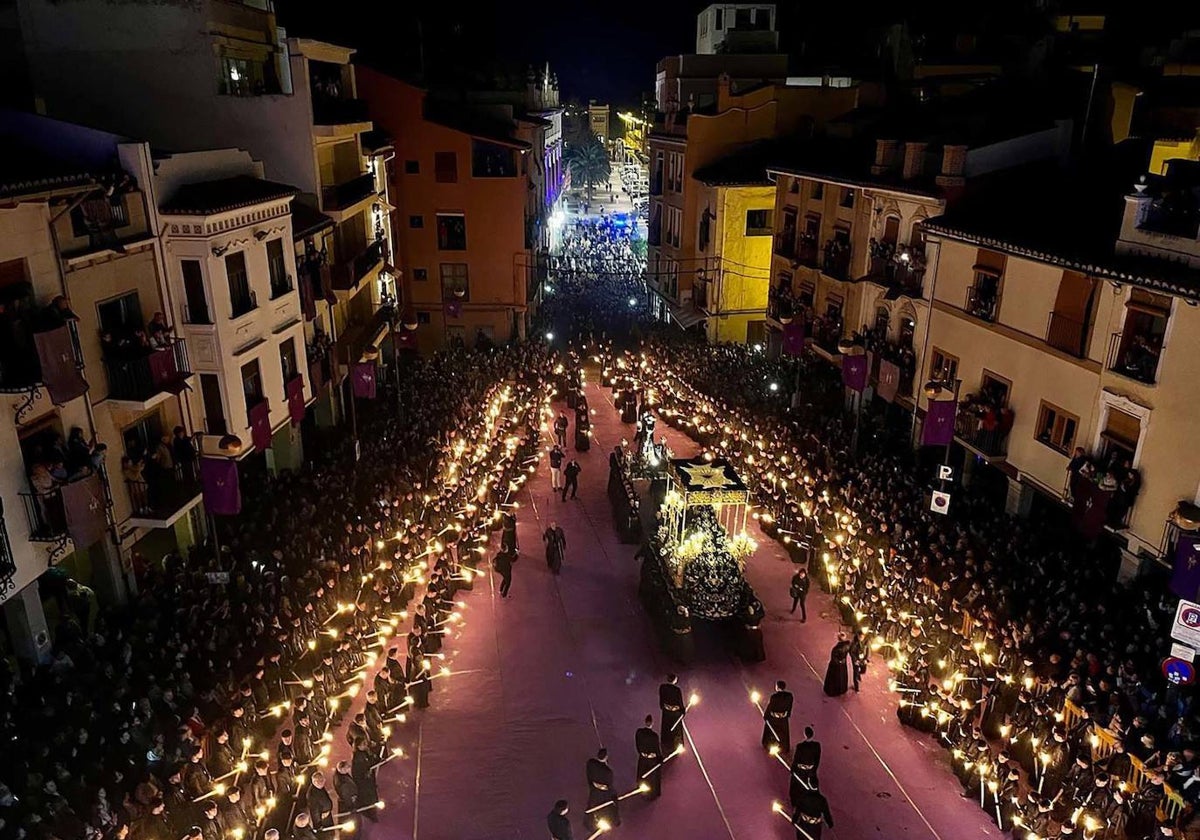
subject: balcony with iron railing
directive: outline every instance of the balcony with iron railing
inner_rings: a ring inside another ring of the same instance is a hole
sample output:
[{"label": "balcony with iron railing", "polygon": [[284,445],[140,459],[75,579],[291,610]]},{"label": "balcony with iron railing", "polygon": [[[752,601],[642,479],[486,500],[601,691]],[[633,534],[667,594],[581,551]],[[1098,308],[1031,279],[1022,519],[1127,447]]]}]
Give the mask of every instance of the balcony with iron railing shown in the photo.
[{"label": "balcony with iron railing", "polygon": [[821,269],[822,273],[836,280],[849,280],[852,251],[850,244],[840,240],[830,240],[825,243]]},{"label": "balcony with iron railing", "polygon": [[1151,334],[1137,333],[1114,332],[1110,338],[1106,367],[1109,371],[1144,384],[1152,385],[1156,383],[1156,378],[1161,352],[1161,339]]},{"label": "balcony with iron railing", "polygon": [[785,319],[789,321],[796,317],[801,311],[800,303],[793,297],[790,289],[784,286],[772,286],[768,291],[767,316],[782,323]]},{"label": "balcony with iron railing", "polygon": [[136,403],[144,405],[160,394],[177,393],[184,387],[183,383],[191,375],[185,340],[176,338],[166,340],[165,347],[151,350],[129,358],[107,357],[103,359],[108,385],[108,399]]},{"label": "balcony with iron railing", "polygon": [[890,243],[871,240],[869,247],[870,258],[867,275],[869,279],[887,287],[889,300],[901,296],[919,298],[923,296],[923,278],[925,270],[925,261],[923,253],[907,246],[896,246]]},{"label": "balcony with iron railing", "polygon": [[61,488],[57,487],[43,492],[24,492],[19,494],[22,501],[29,528],[29,540],[36,542],[58,542],[67,539],[67,523]]},{"label": "balcony with iron railing", "polygon": [[210,310],[206,302],[202,302],[195,305],[185,303],[182,308],[183,312],[183,320],[184,324],[196,326],[211,326],[213,323]]},{"label": "balcony with iron railing", "polygon": [[955,425],[955,435],[958,440],[990,458],[1002,458],[1006,455],[1008,438],[1014,422],[1014,412],[1007,406],[997,407],[988,403],[984,397],[972,394],[963,398],[956,416]]},{"label": "balcony with iron railing", "polygon": [[277,275],[273,275],[270,279],[270,284],[271,300],[275,300],[293,292],[296,288],[294,278],[285,272]]},{"label": "balcony with iron railing", "polygon": [[231,318],[235,319],[251,312],[258,307],[255,291],[247,290],[231,296]]},{"label": "balcony with iron railing", "polygon": [[325,126],[347,125],[370,122],[368,103],[362,99],[341,98],[324,95],[317,95],[314,91],[313,102],[313,117],[314,125]]},{"label": "balcony with iron railing", "polygon": [[998,310],[999,298],[997,290],[977,285],[974,285],[968,289],[965,305],[965,311],[974,317],[987,322],[995,322]]},{"label": "balcony with iron railing", "polygon": [[364,278],[384,261],[385,240],[376,240],[352,258],[336,264],[332,267],[332,289],[339,291],[349,291],[355,289]]},{"label": "balcony with iron railing", "polygon": [[326,212],[346,209],[376,195],[375,176],[371,173],[365,173],[333,186],[322,187],[322,207]]},{"label": "balcony with iron railing", "polygon": [[168,527],[199,502],[202,494],[197,468],[197,460],[176,464],[170,470],[154,469],[143,479],[126,479],[125,483],[132,507],[131,524],[142,527]]},{"label": "balcony with iron railing", "polygon": [[841,316],[827,315],[814,318],[812,325],[813,343],[833,357],[842,353],[839,344],[843,336],[844,324]]},{"label": "balcony with iron railing", "polygon": [[1086,358],[1087,352],[1087,324],[1083,321],[1056,311],[1049,312],[1046,339],[1046,343],[1059,350],[1077,358]]}]

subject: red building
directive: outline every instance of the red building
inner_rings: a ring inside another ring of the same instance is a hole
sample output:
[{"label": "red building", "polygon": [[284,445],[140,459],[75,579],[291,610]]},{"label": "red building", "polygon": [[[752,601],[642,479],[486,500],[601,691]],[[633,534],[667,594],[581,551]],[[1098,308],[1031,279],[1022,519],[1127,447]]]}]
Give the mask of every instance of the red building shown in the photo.
[{"label": "red building", "polygon": [[376,126],[395,139],[395,154],[389,173],[394,204],[393,223],[405,316],[416,318],[418,344],[423,351],[432,350],[457,337],[472,345],[481,334],[498,343],[525,336],[529,300],[534,294],[530,250],[535,228],[528,213],[530,124],[514,118],[511,106],[445,103],[429,98],[425,90],[364,67],[358,69],[358,95],[367,101]]}]

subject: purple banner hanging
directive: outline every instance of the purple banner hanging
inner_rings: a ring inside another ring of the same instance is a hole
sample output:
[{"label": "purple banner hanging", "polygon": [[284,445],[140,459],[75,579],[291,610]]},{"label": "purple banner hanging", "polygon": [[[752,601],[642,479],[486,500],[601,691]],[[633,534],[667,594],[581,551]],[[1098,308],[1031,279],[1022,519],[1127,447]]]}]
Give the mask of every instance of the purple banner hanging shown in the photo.
[{"label": "purple banner hanging", "polygon": [[200,471],[204,506],[208,513],[216,515],[235,515],[241,511],[241,499],[238,470],[236,461],[229,459],[204,457],[200,459]]},{"label": "purple banner hanging", "polygon": [[953,439],[957,402],[953,400],[930,400],[927,405],[927,409],[922,430],[922,445],[929,446],[944,446],[949,444]]}]

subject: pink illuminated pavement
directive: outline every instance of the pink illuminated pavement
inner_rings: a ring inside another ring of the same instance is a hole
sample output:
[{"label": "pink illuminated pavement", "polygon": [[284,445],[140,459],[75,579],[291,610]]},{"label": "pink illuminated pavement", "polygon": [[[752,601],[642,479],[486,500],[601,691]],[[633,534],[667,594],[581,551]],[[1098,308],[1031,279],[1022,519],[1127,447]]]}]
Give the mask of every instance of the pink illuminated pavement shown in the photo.
[{"label": "pink illuminated pavement", "polygon": [[[591,452],[567,454],[582,465],[580,499],[564,502],[552,496],[546,464],[520,495],[519,549],[510,599],[501,599],[490,575],[463,594],[465,624],[444,646],[453,675],[436,681],[429,710],[415,713],[393,740],[407,754],[379,770],[380,795],[388,805],[362,833],[367,838],[430,840],[546,840],[545,816],[558,797],[570,800],[576,838],[584,838],[585,760],[606,745],[620,790],[635,788],[633,735],[645,714],[657,714],[657,688],[665,673],[677,668],[661,653],[637,597],[636,547],[618,542],[606,494],[608,451],[623,437],[633,439],[632,427],[620,423],[606,391],[591,385],[588,398],[596,410]],[[795,695],[793,739],[810,723],[824,747],[819,782],[830,803],[836,827],[823,835],[838,840],[882,839],[961,840],[1001,836],[948,770],[945,755],[933,742],[900,727],[882,663],[873,660],[860,693],[828,699],[820,687],[838,626],[830,598],[813,588],[807,624],[789,614],[788,584],[793,568],[781,546],[755,532],[760,545],[747,574],[765,606],[766,663],[744,665],[714,639],[699,638],[697,663],[680,671],[685,694],[696,690],[702,700],[687,718],[688,751],[667,766],[662,799],[650,803],[634,797],[622,803],[622,824],[607,836],[632,840],[770,840],[795,837],[787,823],[770,810],[773,800],[786,802],[788,771],[760,748],[761,719],[748,698],[752,688],[767,694],[776,679],[786,679]],[[557,578],[546,567],[540,532],[553,520],[564,528],[568,542],[567,562]],[[695,453],[694,442],[659,423],[677,457]],[[339,731],[335,758],[346,750]]]}]

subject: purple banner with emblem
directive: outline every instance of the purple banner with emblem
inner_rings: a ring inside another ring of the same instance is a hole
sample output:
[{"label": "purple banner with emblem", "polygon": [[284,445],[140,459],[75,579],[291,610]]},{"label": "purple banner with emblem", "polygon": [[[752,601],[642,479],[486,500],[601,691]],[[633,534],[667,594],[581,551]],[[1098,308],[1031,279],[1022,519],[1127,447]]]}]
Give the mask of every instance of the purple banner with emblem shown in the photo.
[{"label": "purple banner with emblem", "polygon": [[462,311],[462,306],[460,302],[456,301],[450,301],[445,303],[445,313],[448,318],[460,318]]},{"label": "purple banner with emblem", "polygon": [[374,362],[361,362],[352,366],[353,380],[352,384],[354,397],[372,399],[376,398],[376,375]]},{"label": "purple banner with emblem", "polygon": [[805,338],[805,327],[802,321],[795,320],[783,326],[783,352],[787,355],[796,356],[802,354],[804,348]]},{"label": "purple banner with emblem", "polygon": [[302,376],[296,375],[285,384],[290,419],[294,425],[302,422],[305,415],[305,409],[304,384]]},{"label": "purple banner with emblem", "polygon": [[927,405],[927,409],[922,431],[922,445],[929,446],[945,446],[950,444],[953,439],[957,402],[953,400],[930,400]]},{"label": "purple banner with emblem", "polygon": [[1072,481],[1071,489],[1073,498],[1071,517],[1072,525],[1081,535],[1090,540],[1096,538],[1102,531],[1107,520],[1108,505],[1113,496],[1113,492],[1102,488],[1095,481],[1078,474]]},{"label": "purple banner with emblem", "polygon": [[1169,587],[1173,593],[1184,599],[1195,601],[1200,591],[1200,534],[1183,532],[1179,536],[1175,551],[1172,576]]},{"label": "purple banner with emblem", "polygon": [[880,397],[888,402],[894,402],[898,392],[900,371],[898,365],[884,358],[880,363],[877,392]]},{"label": "purple banner with emblem", "polygon": [[105,512],[106,504],[104,490],[100,479],[96,474],[61,486],[61,495],[68,532],[77,549],[85,548],[94,544],[102,538],[107,525]]},{"label": "purple banner with emblem", "polygon": [[41,368],[42,378],[53,404],[61,406],[82,395],[87,392],[88,386],[78,367],[71,334],[68,327],[64,325],[55,329],[34,334],[34,341]]},{"label": "purple banner with emblem", "polygon": [[867,379],[868,359],[866,355],[855,354],[853,355],[843,355],[842,360],[842,377],[844,385],[854,391],[861,393],[865,388]]},{"label": "purple banner with emblem", "polygon": [[149,358],[149,367],[154,385],[161,389],[168,389],[179,379],[179,375],[174,354],[170,349],[158,349],[151,351]]},{"label": "purple banner with emblem", "polygon": [[208,513],[216,515],[235,515],[241,511],[241,500],[238,470],[236,461],[222,458],[200,458],[200,471],[204,506]]},{"label": "purple banner with emblem", "polygon": [[252,442],[255,448],[260,451],[264,451],[270,447],[272,434],[269,412],[269,402],[265,398],[248,410]]}]

